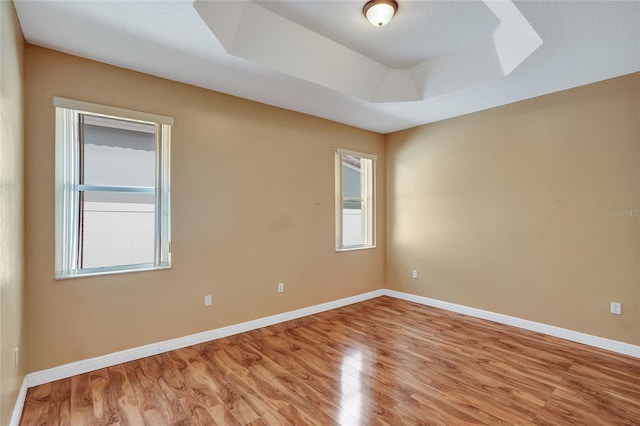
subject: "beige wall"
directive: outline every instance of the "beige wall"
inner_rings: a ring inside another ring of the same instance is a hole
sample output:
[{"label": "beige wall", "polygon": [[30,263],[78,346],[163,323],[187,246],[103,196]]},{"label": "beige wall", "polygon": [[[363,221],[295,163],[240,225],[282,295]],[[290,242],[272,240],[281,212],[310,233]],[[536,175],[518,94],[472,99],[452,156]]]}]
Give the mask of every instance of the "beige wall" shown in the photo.
[{"label": "beige wall", "polygon": [[[640,344],[640,217],[636,217],[640,208],[640,74],[635,74],[397,133],[387,138],[387,287],[402,291],[545,323],[634,344]],[[622,316],[609,314],[610,301],[622,302]],[[623,217],[609,216],[607,210],[623,210]],[[419,270],[419,279],[411,279],[411,269]]]},{"label": "beige wall", "polygon": [[[0,349],[0,424],[7,425],[12,414],[18,392],[22,383],[25,369],[22,360],[24,355],[23,302],[24,287],[23,268],[23,127],[23,39],[12,2],[0,1],[0,177]],[[14,348],[18,348],[18,365],[15,364]]]},{"label": "beige wall", "polygon": [[[640,345],[640,216],[611,217],[606,211],[640,209],[640,73],[389,135],[385,137],[358,129],[27,45],[25,53],[27,117],[26,130],[26,221],[28,372],[383,288],[389,288],[524,318]],[[169,270],[54,281],[54,124],[53,95],[174,116],[172,158],[173,269]],[[344,253],[334,252],[333,150],[335,146],[378,154],[378,249]],[[623,316],[609,315],[609,301],[623,302]],[[214,294],[214,307],[203,308],[203,294]],[[285,294],[275,292],[278,280],[286,282]],[[419,269],[419,279],[410,279],[410,269]]]},{"label": "beige wall", "polygon": [[[384,176],[384,136],[328,121],[189,86],[27,45],[25,53],[27,115],[26,134],[26,245],[28,294],[27,321],[29,341],[28,371],[32,371],[304,307],[382,288],[384,281]],[[54,281],[54,120],[53,95],[176,117],[172,141],[172,270],[145,272]],[[334,239],[334,152],[335,146],[378,154],[378,249],[336,254]],[[202,296],[212,293],[215,306],[205,309]],[[278,281],[285,282],[286,290],[282,295],[275,292]]]}]

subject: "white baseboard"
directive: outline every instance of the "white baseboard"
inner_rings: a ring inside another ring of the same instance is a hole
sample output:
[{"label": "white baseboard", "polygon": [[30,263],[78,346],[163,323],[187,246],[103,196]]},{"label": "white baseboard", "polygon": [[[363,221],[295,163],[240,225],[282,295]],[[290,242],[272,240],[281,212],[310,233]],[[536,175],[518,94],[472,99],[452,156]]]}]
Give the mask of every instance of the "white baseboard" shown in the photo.
[{"label": "white baseboard", "polygon": [[125,350],[118,352],[74,362],[44,370],[33,372],[26,375],[25,380],[28,387],[33,387],[38,385],[131,361],[154,355],[221,338],[296,319],[345,306],[384,295],[384,290],[380,289],[366,293],[266,317],[207,331],[147,345]]},{"label": "white baseboard", "polygon": [[503,324],[537,332],[556,337],[603,349],[638,358],[640,358],[640,346],[604,338],[558,327],[510,316],[452,303],[388,289],[384,289],[384,294],[388,296],[467,315],[478,318],[484,319]]},{"label": "white baseboard", "polygon": [[21,413],[27,388],[127,362],[153,355],[245,332],[349,305],[384,295],[496,322],[549,335],[584,344],[635,357],[640,358],[640,347],[626,343],[586,334],[558,327],[452,303],[388,289],[381,289],[370,292],[325,303],[254,320],[147,345],[97,357],[70,363],[56,367],[27,374],[20,392],[22,399],[19,398],[14,411],[14,417]]},{"label": "white baseboard", "polygon": [[26,376],[23,380],[22,385],[17,396],[17,398],[9,425],[12,426],[18,426],[20,421],[26,397],[28,386]]}]

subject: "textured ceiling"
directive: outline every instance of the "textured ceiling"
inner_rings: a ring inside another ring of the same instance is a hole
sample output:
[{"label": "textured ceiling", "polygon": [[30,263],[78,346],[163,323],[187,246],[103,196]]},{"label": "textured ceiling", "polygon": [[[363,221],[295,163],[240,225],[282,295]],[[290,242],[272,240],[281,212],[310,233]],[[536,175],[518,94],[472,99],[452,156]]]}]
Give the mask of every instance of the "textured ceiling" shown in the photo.
[{"label": "textured ceiling", "polygon": [[640,71],[640,1],[399,1],[399,12],[387,26],[378,29],[367,22],[360,11],[366,1],[253,1],[47,1],[19,0],[14,3],[27,42],[95,60],[325,118],[382,133],[386,133],[481,110],[634,72]]}]

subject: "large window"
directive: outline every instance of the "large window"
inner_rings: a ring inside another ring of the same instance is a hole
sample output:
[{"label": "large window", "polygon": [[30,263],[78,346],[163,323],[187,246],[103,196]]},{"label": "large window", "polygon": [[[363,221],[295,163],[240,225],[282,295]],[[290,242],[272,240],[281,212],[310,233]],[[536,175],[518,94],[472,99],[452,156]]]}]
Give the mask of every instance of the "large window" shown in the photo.
[{"label": "large window", "polygon": [[65,99],[55,97],[54,102],[56,109],[56,278],[64,278],[109,273],[166,268],[170,267],[170,230],[169,167],[171,118],[167,117]]},{"label": "large window", "polygon": [[336,148],[336,250],[349,250],[375,247],[375,168],[376,156],[374,155],[344,150]]}]

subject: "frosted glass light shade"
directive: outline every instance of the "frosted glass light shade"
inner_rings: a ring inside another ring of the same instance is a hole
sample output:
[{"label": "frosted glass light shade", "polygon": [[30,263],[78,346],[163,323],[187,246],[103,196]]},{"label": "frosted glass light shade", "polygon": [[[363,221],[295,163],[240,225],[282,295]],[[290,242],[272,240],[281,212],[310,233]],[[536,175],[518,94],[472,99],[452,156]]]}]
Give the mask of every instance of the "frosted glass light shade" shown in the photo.
[{"label": "frosted glass light shade", "polygon": [[397,10],[398,4],[393,0],[370,0],[365,6],[363,11],[365,16],[372,25],[380,27],[386,25],[392,18]]}]

